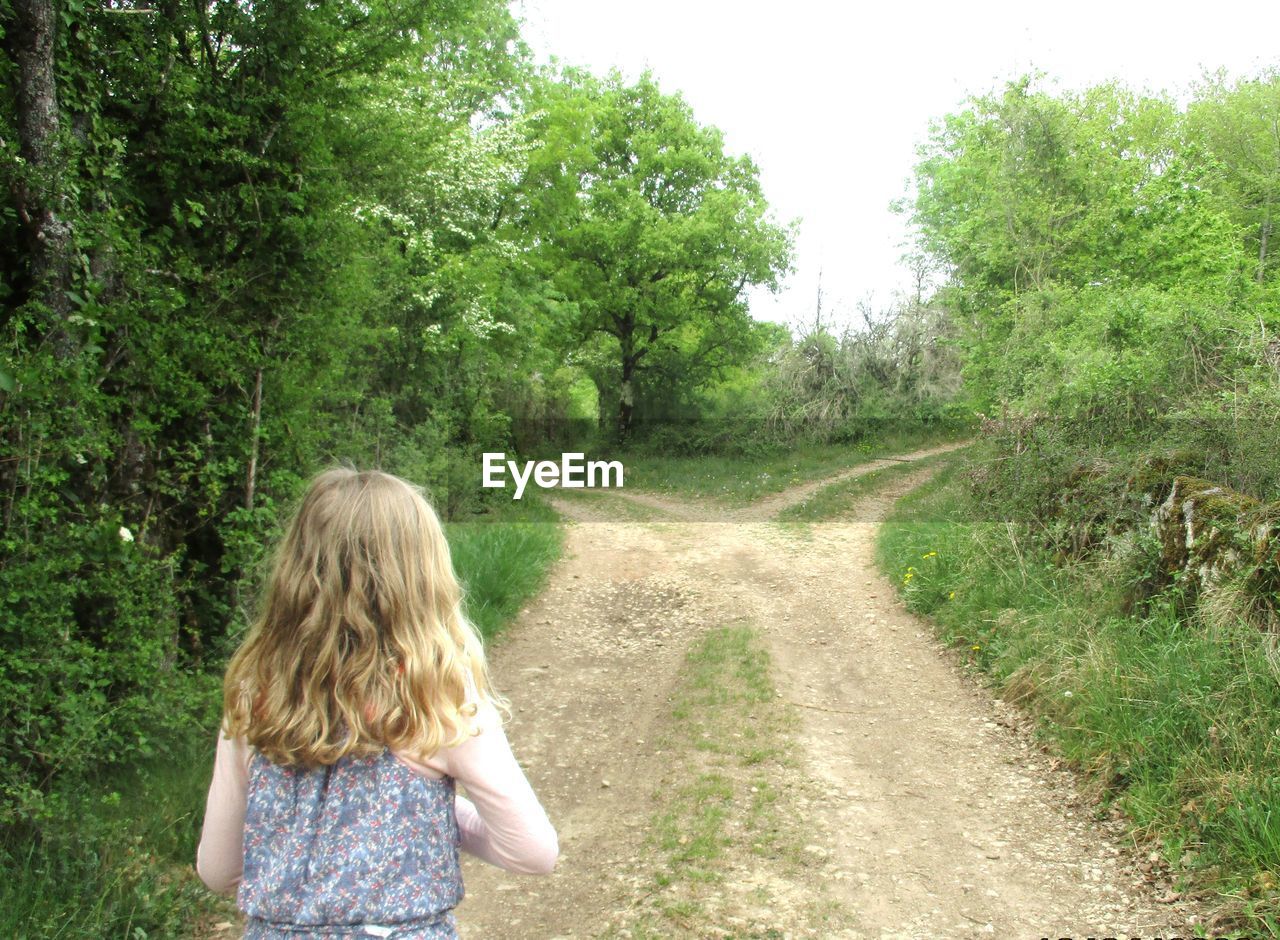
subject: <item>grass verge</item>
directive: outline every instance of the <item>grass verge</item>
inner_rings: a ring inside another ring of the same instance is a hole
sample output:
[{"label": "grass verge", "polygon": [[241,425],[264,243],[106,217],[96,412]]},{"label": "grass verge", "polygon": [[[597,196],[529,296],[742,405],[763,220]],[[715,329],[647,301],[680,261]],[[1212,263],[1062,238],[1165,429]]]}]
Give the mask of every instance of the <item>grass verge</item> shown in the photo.
[{"label": "grass verge", "polygon": [[563,530],[554,511],[542,501],[523,500],[490,519],[451,523],[445,526],[455,568],[466,589],[468,614],[485,640],[492,640],[509,624],[526,600],[540,590],[552,565],[560,557],[563,541]]},{"label": "grass verge", "polygon": [[7,832],[0,846],[0,864],[7,876],[0,880],[0,936],[19,938],[118,938],[134,940],[191,936],[191,925],[221,919],[230,909],[226,902],[210,895],[194,874],[193,862],[212,765],[214,738],[212,733],[193,736],[170,754],[130,769],[118,769],[101,778],[93,792],[63,795],[65,802],[59,817],[48,822],[39,833]]},{"label": "grass verge", "polygon": [[[195,875],[194,860],[212,768],[215,737],[212,726],[170,746],[164,754],[138,767],[111,771],[89,792],[61,794],[62,808],[39,833],[8,831],[0,836],[0,866],[7,876],[0,880],[0,938],[115,938],[135,940],[234,936],[231,926],[217,932],[215,925],[235,920],[234,901],[210,895]],[[489,519],[447,524],[446,529],[456,570],[466,586],[468,614],[487,641],[498,635],[529,597],[539,590],[561,549],[562,533],[555,514],[546,505],[526,500]],[[221,677],[209,676],[205,713],[217,715]]]},{"label": "grass verge", "polygon": [[1079,770],[1104,802],[1119,806],[1131,820],[1136,836],[1161,852],[1189,890],[1205,894],[1220,911],[1221,926],[1237,926],[1268,936],[1280,936],[1280,676],[1267,639],[1239,621],[1214,616],[1211,603],[1189,609],[1175,593],[1156,598],[1139,613],[1126,612],[1127,579],[1144,555],[1140,538],[1115,550],[1106,561],[1060,568],[1021,530],[1002,522],[983,520],[968,500],[957,463],[902,499],[879,533],[878,563],[898,584],[909,607],[929,616],[970,667],[984,671],[1005,699],[1020,705],[1037,719],[1039,731]]},{"label": "grass verge", "polygon": [[607,935],[637,938],[698,937],[783,937],[779,924],[802,921],[810,926],[810,935],[828,935],[841,923],[840,912],[824,898],[819,874],[821,861],[808,852],[787,803],[799,786],[786,733],[796,720],[773,687],[768,656],[751,624],[731,624],[709,631],[688,653],[672,703],[672,728],[661,746],[673,769],[654,792],[655,810],[650,829],[651,866],[641,875],[640,900]]},{"label": "grass verge", "polygon": [[629,498],[617,490],[598,489],[594,490],[578,489],[560,489],[555,494],[558,501],[587,509],[592,517],[614,522],[644,522],[663,521],[668,517],[661,509],[655,508]]}]

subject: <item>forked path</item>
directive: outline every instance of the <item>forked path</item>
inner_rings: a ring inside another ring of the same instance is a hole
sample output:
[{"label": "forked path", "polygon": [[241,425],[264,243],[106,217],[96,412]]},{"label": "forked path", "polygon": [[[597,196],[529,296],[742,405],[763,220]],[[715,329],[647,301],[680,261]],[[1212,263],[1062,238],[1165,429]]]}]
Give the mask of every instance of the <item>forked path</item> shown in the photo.
[{"label": "forked path", "polygon": [[[561,835],[562,856],[555,875],[545,879],[515,877],[469,861],[465,871],[468,895],[457,915],[466,938],[590,937],[625,932],[626,915],[650,887],[641,877],[657,782],[678,770],[657,745],[671,720],[668,700],[686,649],[705,629],[745,619],[758,625],[772,656],[775,686],[797,713],[795,780],[778,780],[787,817],[814,853],[810,870],[768,866],[727,872],[715,916],[688,929],[705,936],[1049,937],[1190,935],[1191,913],[1161,899],[1110,827],[1099,823],[1065,776],[1015,727],[1011,710],[962,675],[923,622],[906,612],[871,560],[876,527],[893,500],[927,475],[923,470],[897,479],[863,500],[849,518],[796,530],[768,520],[816,487],[797,488],[747,510],[717,517],[704,506],[644,495],[646,521],[609,522],[602,501],[584,496],[560,507],[571,519],[566,554],[543,591],[490,654],[496,682],[514,703],[511,740]],[[819,881],[842,915],[818,927],[804,913]],[[884,467],[881,460],[841,474],[846,477]]]}]

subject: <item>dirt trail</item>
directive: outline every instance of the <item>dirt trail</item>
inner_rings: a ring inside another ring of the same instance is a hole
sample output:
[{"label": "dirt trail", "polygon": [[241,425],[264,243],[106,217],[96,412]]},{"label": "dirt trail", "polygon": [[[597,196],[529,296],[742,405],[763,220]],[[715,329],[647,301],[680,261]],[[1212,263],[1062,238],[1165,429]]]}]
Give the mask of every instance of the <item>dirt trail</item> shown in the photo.
[{"label": "dirt trail", "polygon": [[[622,492],[661,517],[649,522],[606,522],[602,500],[566,499],[560,508],[572,519],[565,558],[553,571],[548,589],[525,611],[491,655],[496,680],[515,705],[510,737],[561,836],[562,857],[554,876],[527,880],[468,861],[460,923],[467,938],[592,937],[618,929],[647,888],[639,876],[657,781],[671,772],[670,757],[654,747],[669,720],[668,698],[686,649],[706,628],[748,618],[760,627],[773,659],[774,683],[798,714],[796,779],[777,782],[790,801],[785,810],[816,861],[800,875],[760,859],[759,870],[734,873],[743,884],[769,885],[768,923],[752,912],[692,928],[692,933],[712,936],[830,936],[802,914],[818,880],[844,913],[836,935],[844,937],[1048,937],[1189,935],[1191,912],[1160,901],[1110,827],[1097,823],[1068,778],[1016,728],[1014,712],[960,674],[924,624],[907,612],[871,562],[875,528],[895,498],[927,474],[903,476],[861,502],[849,518],[795,531],[767,521],[829,481],[801,486],[729,514],[664,497]],[[891,461],[877,461],[839,474],[840,479],[871,472]],[[936,448],[904,456],[915,460],[947,448]],[[730,910],[736,885],[725,880]]]},{"label": "dirt trail", "polygon": [[[668,495],[628,489],[585,491],[573,502],[562,500],[557,502],[557,507],[572,520],[598,522],[617,519],[616,502],[610,507],[609,502],[619,499],[656,514],[660,519],[693,522],[756,522],[773,520],[784,510],[802,502],[824,487],[896,465],[950,452],[964,446],[964,442],[946,444],[914,452],[910,455],[878,458],[819,479],[796,485],[742,506],[723,506],[712,500],[693,501]],[[591,505],[594,500],[605,505]]]}]

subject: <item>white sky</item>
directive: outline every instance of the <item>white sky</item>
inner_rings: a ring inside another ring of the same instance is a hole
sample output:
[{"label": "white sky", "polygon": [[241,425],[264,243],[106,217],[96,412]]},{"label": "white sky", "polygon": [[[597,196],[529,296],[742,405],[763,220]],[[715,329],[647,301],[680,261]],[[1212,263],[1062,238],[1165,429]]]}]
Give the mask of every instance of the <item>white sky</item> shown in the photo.
[{"label": "white sky", "polygon": [[1135,88],[1181,92],[1205,70],[1224,67],[1235,76],[1280,64],[1280,3],[1231,0],[1197,4],[1089,0],[1072,4],[892,1],[868,10],[853,2],[715,0],[513,0],[513,10],[525,20],[523,35],[542,62],[552,55],[600,74],[615,66],[632,79],[648,67],[666,92],[681,91],[700,122],[721,128],[730,151],[750,154],[760,167],[765,193],[780,220],[801,219],[793,272],[777,296],[761,291],[751,295],[754,317],[792,323],[812,322],[820,270],[826,321],[844,322],[859,299],[885,305],[895,289],[906,289],[910,281],[899,260],[908,239],[903,220],[889,211],[889,202],[903,195],[930,119],[956,109],[968,94],[988,92],[1032,68],[1073,89],[1114,77]]}]

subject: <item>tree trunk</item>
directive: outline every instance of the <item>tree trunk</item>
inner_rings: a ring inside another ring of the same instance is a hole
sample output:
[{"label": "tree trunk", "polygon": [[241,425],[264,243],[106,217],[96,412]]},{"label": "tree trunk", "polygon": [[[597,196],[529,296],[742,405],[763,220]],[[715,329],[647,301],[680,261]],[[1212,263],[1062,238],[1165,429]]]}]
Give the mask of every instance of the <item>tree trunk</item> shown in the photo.
[{"label": "tree trunk", "polygon": [[14,198],[28,242],[31,283],[30,299],[43,303],[54,315],[54,342],[60,356],[67,356],[74,350],[62,324],[70,310],[67,295],[70,277],[69,252],[71,228],[61,214],[65,202],[61,180],[64,170],[55,70],[55,34],[58,15],[52,0],[13,0],[13,27],[7,41],[18,70],[17,125],[20,152],[27,164],[27,171],[15,182]]},{"label": "tree trunk", "polygon": [[624,353],[622,364],[622,379],[620,389],[618,424],[618,437],[620,441],[626,438],[630,430],[634,403],[634,374],[636,369],[637,357]]},{"label": "tree trunk", "polygon": [[260,450],[261,415],[263,382],[263,368],[259,367],[256,372],[251,414],[251,449],[246,478],[244,504],[246,509],[253,510],[256,488],[256,479]]},{"label": "tree trunk", "polygon": [[615,334],[619,339],[621,355],[621,378],[617,424],[617,437],[620,443],[628,436],[631,428],[634,400],[634,378],[638,363],[644,352],[637,352],[635,346],[635,323],[630,317],[614,320],[618,329]]},{"label": "tree trunk", "polygon": [[1269,237],[1272,228],[1271,207],[1271,199],[1269,195],[1265,207],[1264,218],[1260,230],[1260,244],[1258,262],[1256,273],[1256,283],[1263,283],[1267,257]]}]

